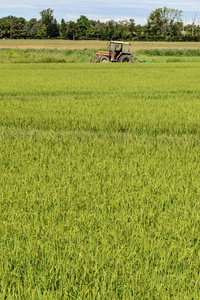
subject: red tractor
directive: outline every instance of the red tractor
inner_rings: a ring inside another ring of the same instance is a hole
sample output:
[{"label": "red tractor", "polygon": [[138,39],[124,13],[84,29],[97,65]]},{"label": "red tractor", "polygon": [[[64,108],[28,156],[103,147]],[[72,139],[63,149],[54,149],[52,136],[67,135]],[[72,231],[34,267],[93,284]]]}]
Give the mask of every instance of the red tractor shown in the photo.
[{"label": "red tractor", "polygon": [[133,58],[131,53],[130,50],[130,43],[126,42],[116,41],[111,41],[108,47],[108,50],[106,51],[98,51],[97,50],[96,55],[91,61],[92,62],[109,63],[107,62],[126,62],[131,63],[133,62]]}]

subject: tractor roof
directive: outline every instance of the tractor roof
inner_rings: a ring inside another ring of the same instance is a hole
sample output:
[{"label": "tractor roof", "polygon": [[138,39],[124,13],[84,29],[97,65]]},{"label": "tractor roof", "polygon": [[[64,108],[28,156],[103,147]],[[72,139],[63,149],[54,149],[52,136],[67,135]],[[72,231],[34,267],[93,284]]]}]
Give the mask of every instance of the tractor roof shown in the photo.
[{"label": "tractor roof", "polygon": [[130,45],[130,43],[121,41],[111,41],[111,43],[125,44]]}]

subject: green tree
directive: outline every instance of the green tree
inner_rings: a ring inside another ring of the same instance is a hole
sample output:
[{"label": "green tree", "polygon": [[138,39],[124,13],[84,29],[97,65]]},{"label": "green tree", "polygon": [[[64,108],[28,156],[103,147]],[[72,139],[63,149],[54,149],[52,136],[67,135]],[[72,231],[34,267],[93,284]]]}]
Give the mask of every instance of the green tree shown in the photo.
[{"label": "green tree", "polygon": [[163,13],[163,9],[162,8],[158,8],[149,15],[148,22],[148,26],[152,35],[161,35],[162,33],[162,31],[163,25],[165,21],[165,17]]},{"label": "green tree", "polygon": [[111,20],[106,23],[107,27],[106,34],[107,32],[106,36],[106,39],[111,40],[114,38],[115,28],[116,22],[113,20]]},{"label": "green tree", "polygon": [[99,26],[99,35],[102,40],[106,40],[107,38],[107,27],[105,23],[100,23]]},{"label": "green tree", "polygon": [[39,29],[39,23],[34,24],[31,28],[30,35],[33,39],[34,38],[37,36],[37,33]]},{"label": "green tree", "polygon": [[53,14],[53,10],[49,8],[46,10],[44,10],[40,12],[42,23],[43,24],[47,26],[50,24],[52,24],[54,20]]},{"label": "green tree", "polygon": [[96,21],[92,20],[88,21],[90,22],[90,25],[88,29],[87,30],[87,37],[91,39],[98,39],[100,34],[100,30],[99,23]]},{"label": "green tree", "polygon": [[39,28],[36,35],[37,38],[43,38],[47,37],[47,29],[45,24],[42,24]]},{"label": "green tree", "polygon": [[67,21],[66,37],[70,39],[71,40],[75,40],[77,37],[77,24],[75,22],[71,21],[69,21],[68,23]]},{"label": "green tree", "polygon": [[8,16],[8,17],[1,18],[0,21],[0,37],[3,38],[5,37],[8,38],[10,37],[10,33],[11,21],[12,16]]},{"label": "green tree", "polygon": [[[29,21],[27,22],[26,23],[23,29],[22,33],[23,37],[31,37],[31,32],[34,25],[37,24],[37,19],[33,18]],[[36,32],[37,34],[37,31]]]},{"label": "green tree", "polygon": [[[130,22],[126,20],[121,21],[119,22],[120,26],[120,37],[122,40],[126,40],[131,39],[133,35],[132,36],[132,32],[130,32],[130,29],[131,28],[132,30],[133,24],[133,23],[130,25]],[[129,28],[129,25],[131,27]]]},{"label": "green tree", "polygon": [[141,36],[143,31],[143,27],[142,26],[138,24],[138,25],[135,26],[135,30],[136,36],[140,37]]},{"label": "green tree", "polygon": [[77,23],[78,37],[80,38],[84,38],[88,37],[89,27],[90,29],[90,24],[89,20],[86,16],[82,15],[81,15],[79,19],[78,18]]},{"label": "green tree", "polygon": [[[166,37],[169,36],[171,37],[173,35],[174,29],[177,33],[177,27],[179,23],[181,26],[182,18],[182,12],[181,10],[164,7],[165,8],[159,8],[154,11],[149,15],[148,19],[148,23],[149,33],[152,35],[156,36],[161,36],[161,35]],[[180,30],[181,32],[181,28],[180,26]]]},{"label": "green tree", "polygon": [[21,18],[13,17],[11,18],[10,31],[10,36],[11,40],[13,38],[18,38],[22,36],[24,25],[25,27],[26,21],[24,18],[20,17]]},{"label": "green tree", "polygon": [[135,36],[135,20],[134,19],[130,19],[128,25],[128,30],[130,33],[131,37]]},{"label": "green tree", "polygon": [[165,7],[165,19],[166,21],[165,25],[166,29],[165,33],[166,37],[168,34],[171,38],[172,35],[177,36],[175,35],[180,35],[181,29],[183,25],[182,24],[182,14],[183,12],[181,10],[168,8]]},{"label": "green tree", "polygon": [[47,35],[49,38],[56,37],[60,36],[59,35],[59,28],[57,24],[55,23],[53,24],[49,24],[46,29]]},{"label": "green tree", "polygon": [[62,17],[60,28],[60,33],[62,38],[66,38],[67,34],[67,25],[63,18]]}]

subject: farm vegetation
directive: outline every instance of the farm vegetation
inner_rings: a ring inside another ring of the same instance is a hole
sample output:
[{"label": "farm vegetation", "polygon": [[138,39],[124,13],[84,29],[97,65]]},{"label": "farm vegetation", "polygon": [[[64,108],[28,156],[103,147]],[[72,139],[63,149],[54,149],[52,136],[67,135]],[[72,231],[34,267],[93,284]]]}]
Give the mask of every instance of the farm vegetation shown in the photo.
[{"label": "farm vegetation", "polygon": [[[0,48],[0,63],[87,63],[91,61],[91,58],[95,56],[96,50],[94,49],[65,49],[61,50],[57,49],[27,49],[5,48]],[[200,49],[139,49],[131,53],[135,56],[141,59],[145,62],[150,60],[157,63],[172,62],[200,62]],[[102,50],[106,50],[106,48],[102,48]],[[13,45],[17,45],[15,42]],[[135,47],[135,43],[133,46]],[[1,44],[4,45],[4,43]]]},{"label": "farm vegetation", "polygon": [[0,227],[1,234],[0,245],[0,299],[125,299],[200,299],[199,271],[200,267],[200,165],[199,161],[200,145],[200,88],[199,84],[200,68],[198,64],[188,62],[180,64],[53,64],[1,64],[0,83],[0,214],[1,218]]}]

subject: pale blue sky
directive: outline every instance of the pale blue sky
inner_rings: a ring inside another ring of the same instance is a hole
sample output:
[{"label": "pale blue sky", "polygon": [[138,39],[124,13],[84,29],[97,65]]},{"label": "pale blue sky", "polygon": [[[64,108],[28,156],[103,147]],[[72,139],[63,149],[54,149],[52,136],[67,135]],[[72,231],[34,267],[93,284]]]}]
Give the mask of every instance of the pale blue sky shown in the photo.
[{"label": "pale blue sky", "polygon": [[0,18],[10,15],[18,17],[24,17],[27,21],[34,18],[40,19],[40,12],[45,9],[49,8],[53,9],[55,17],[59,23],[63,17],[65,21],[76,21],[81,15],[85,15],[90,19],[104,21],[113,19],[117,21],[133,18],[137,24],[145,24],[150,13],[157,8],[161,8],[165,6],[169,8],[173,8],[181,10],[184,12],[184,22],[187,23],[191,21],[192,17],[196,14],[198,14],[196,22],[200,19],[200,0],[187,1],[177,0],[175,1],[171,0],[167,1],[147,0],[105,0],[57,0],[16,0],[0,0]]}]

